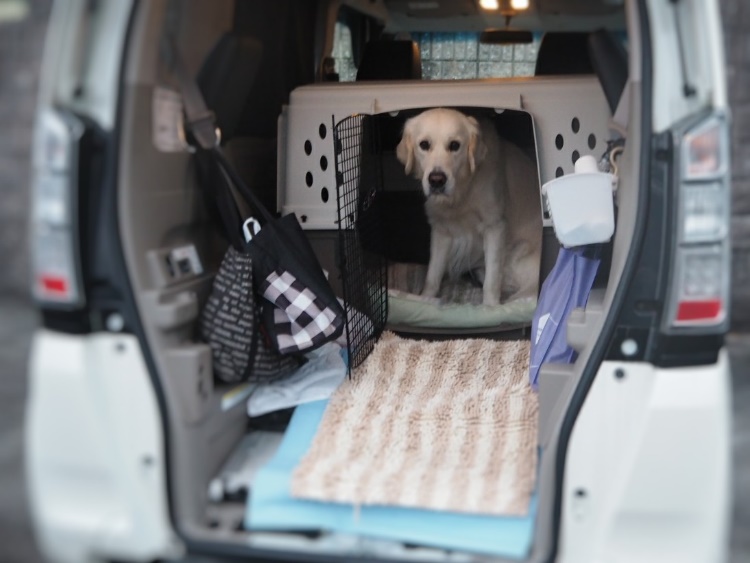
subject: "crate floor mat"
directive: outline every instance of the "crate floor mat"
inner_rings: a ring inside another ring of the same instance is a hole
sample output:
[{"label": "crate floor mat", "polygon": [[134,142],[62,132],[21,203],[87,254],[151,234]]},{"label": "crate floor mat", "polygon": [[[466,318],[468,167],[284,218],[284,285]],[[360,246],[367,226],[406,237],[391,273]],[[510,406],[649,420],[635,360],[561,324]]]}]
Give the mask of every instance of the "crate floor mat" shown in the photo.
[{"label": "crate floor mat", "polygon": [[384,506],[358,506],[293,498],[290,492],[293,471],[309,448],[319,429],[328,401],[319,401],[297,407],[278,450],[274,457],[257,472],[245,515],[245,528],[252,531],[292,531],[323,530],[346,534],[356,534],[371,538],[425,545],[432,547],[473,552],[519,560],[526,559],[532,542],[537,505],[536,493],[531,497],[527,515],[517,517],[480,515]]},{"label": "crate floor mat", "polygon": [[537,304],[536,299],[520,299],[504,302],[497,306],[486,306],[482,304],[482,288],[474,284],[467,277],[454,281],[444,280],[439,295],[434,298],[421,296],[427,269],[427,265],[395,262],[388,265],[388,323],[392,326],[406,326],[418,328],[454,328],[458,329],[498,327],[503,325],[522,326],[530,324]]},{"label": "crate floor mat", "polygon": [[529,342],[476,339],[434,341],[405,339],[388,332],[381,337],[370,355],[334,393],[314,442],[295,472],[292,483],[292,494],[298,498],[365,505],[386,505],[470,513],[524,516],[536,481],[538,408],[537,397],[528,384]]}]

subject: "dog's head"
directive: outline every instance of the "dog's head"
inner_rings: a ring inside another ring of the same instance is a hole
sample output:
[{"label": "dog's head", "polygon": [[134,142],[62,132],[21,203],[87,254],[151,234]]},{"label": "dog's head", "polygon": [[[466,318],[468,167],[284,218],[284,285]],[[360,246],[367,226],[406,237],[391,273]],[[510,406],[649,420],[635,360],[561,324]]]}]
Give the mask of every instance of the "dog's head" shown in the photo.
[{"label": "dog's head", "polygon": [[459,192],[486,154],[487,150],[481,138],[480,128],[476,119],[452,109],[436,108],[424,112],[406,121],[402,137],[397,147],[397,157],[404,166],[406,174],[412,174],[421,181],[423,190],[426,196],[451,201],[460,196]]}]

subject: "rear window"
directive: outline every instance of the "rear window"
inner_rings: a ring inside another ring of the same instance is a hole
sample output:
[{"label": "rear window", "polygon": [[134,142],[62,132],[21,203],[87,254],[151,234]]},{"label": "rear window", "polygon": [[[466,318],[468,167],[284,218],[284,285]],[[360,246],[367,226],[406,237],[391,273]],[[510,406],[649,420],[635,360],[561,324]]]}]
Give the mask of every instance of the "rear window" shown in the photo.
[{"label": "rear window", "polygon": [[[452,80],[484,78],[533,76],[541,36],[535,35],[533,42],[528,44],[502,45],[480,44],[479,33],[418,32],[411,34],[412,39],[419,44],[422,64],[422,76],[424,80]],[[346,23],[336,22],[333,53],[339,80],[343,82],[350,82],[356,79],[357,68],[354,61],[351,32]]]},{"label": "rear window", "polygon": [[335,26],[334,40],[332,54],[335,61],[335,69],[339,76],[339,80],[343,82],[351,82],[356,80],[357,67],[354,62],[352,39],[351,32],[349,26],[344,23],[339,21]]},{"label": "rear window", "polygon": [[428,32],[412,34],[413,39],[419,43],[421,55],[423,78],[429,80],[489,78],[498,77],[532,76],[534,72],[540,38],[535,37],[534,42],[527,44],[503,45],[480,44],[478,33],[435,33]]}]

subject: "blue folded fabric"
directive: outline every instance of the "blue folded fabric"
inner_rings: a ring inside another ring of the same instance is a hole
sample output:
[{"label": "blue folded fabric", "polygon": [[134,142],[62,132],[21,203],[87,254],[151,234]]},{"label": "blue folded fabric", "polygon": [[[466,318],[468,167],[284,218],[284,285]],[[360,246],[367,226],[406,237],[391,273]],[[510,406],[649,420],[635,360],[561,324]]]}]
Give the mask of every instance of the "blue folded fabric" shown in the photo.
[{"label": "blue folded fabric", "polygon": [[530,382],[534,390],[538,389],[538,378],[542,363],[572,363],[576,358],[577,354],[567,342],[567,320],[573,309],[586,306],[600,263],[601,245],[589,245],[584,247],[570,248],[560,248],[555,265],[543,283],[531,327]]},{"label": "blue folded fabric", "polygon": [[516,559],[526,559],[532,540],[537,504],[536,493],[532,496],[528,514],[524,517],[504,517],[466,514],[385,506],[362,506],[357,510],[351,505],[293,499],[289,493],[292,473],[311,445],[328,402],[318,401],[297,407],[277,453],[258,473],[253,484],[245,516],[245,527],[250,530],[315,530],[320,529],[406,542],[447,549],[476,552]]}]

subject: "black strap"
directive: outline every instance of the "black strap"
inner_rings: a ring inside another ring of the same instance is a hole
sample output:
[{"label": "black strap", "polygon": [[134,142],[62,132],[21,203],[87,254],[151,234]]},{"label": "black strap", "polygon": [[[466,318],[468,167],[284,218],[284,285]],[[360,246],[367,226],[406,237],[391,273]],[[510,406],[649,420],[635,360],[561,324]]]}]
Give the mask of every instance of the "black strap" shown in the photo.
[{"label": "black strap", "polygon": [[245,183],[228,160],[222,150],[219,146],[215,146],[209,152],[219,167],[231,181],[242,197],[246,198],[254,209],[260,214],[261,218],[260,223],[264,224],[274,219],[273,215],[269,211],[255,194]]},{"label": "black strap", "polygon": [[169,51],[172,67],[177,77],[183,101],[184,111],[186,118],[185,126],[191,133],[201,149],[209,150],[218,145],[220,141],[215,124],[215,114],[206,107],[205,102],[196,82],[189,74],[173,37],[168,37],[165,42]]},{"label": "black strap", "polygon": [[218,210],[220,218],[226,237],[233,247],[240,252],[244,252],[247,244],[243,233],[243,223],[245,219],[240,203],[229,184],[229,180],[208,153],[198,153],[195,157],[207,159],[211,174],[205,180],[203,192],[208,195]]},{"label": "black strap", "polygon": [[[165,59],[170,62],[178,81],[183,102],[185,117],[185,127],[198,145],[196,149],[204,151],[212,157],[219,168],[232,183],[243,198],[247,200],[255,211],[260,214],[259,223],[265,224],[274,218],[262,202],[241,178],[224,154],[220,146],[220,135],[217,131],[215,116],[213,112],[207,108],[202,94],[196,82],[189,74],[173,37],[168,36],[164,44],[166,50]],[[242,206],[238,205],[240,211]]]}]

